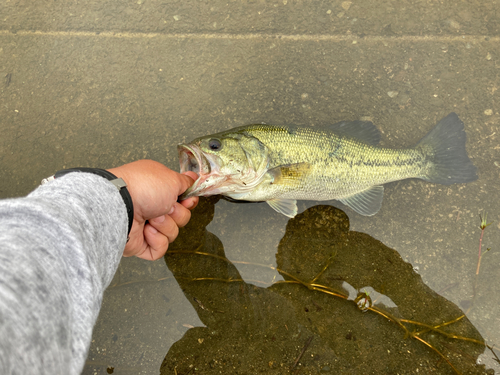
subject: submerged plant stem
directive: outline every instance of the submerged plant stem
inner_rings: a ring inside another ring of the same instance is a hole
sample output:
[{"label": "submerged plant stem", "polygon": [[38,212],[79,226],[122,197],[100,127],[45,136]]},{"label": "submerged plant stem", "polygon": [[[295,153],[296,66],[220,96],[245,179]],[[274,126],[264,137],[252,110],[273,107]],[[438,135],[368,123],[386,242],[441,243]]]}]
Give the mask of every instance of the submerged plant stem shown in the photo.
[{"label": "submerged plant stem", "polygon": [[485,228],[482,227],[481,229],[481,233],[479,241],[478,261],[477,265],[476,274],[476,278],[479,273],[481,263],[482,255],[482,241],[485,229]]},{"label": "submerged plant stem", "polygon": [[[482,242],[484,234],[486,227],[487,227],[492,224],[492,222],[488,223],[487,222],[487,213],[484,213],[484,217],[480,214],[481,224],[480,226],[481,232],[479,240],[478,259],[475,276],[474,275],[473,294],[472,301],[471,305],[467,311],[467,315],[473,307],[477,294],[477,289],[478,277],[480,269],[482,257],[484,255],[482,252]],[[489,247],[486,251],[490,251]]]}]

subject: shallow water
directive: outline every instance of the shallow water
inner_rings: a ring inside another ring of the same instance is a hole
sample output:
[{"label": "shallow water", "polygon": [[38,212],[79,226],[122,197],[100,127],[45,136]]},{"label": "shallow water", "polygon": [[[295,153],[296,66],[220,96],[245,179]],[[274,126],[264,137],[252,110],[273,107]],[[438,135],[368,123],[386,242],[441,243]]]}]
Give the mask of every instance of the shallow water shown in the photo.
[{"label": "shallow water", "polygon": [[[499,144],[500,22],[496,1],[453,4],[396,2],[248,1],[237,2],[141,1],[126,3],[112,0],[80,3],[40,1],[23,5],[12,2],[1,4],[0,51],[1,197],[20,196],[35,188],[41,179],[60,169],[75,166],[110,167],[142,158],[152,158],[178,170],[176,145],[196,137],[250,123],[289,124],[320,126],[344,120],[371,120],[382,132],[382,145],[395,148],[413,145],[441,118],[454,110],[466,124],[468,154],[478,169],[479,180],[463,185],[441,186],[416,179],[387,184],[382,209],[374,217],[363,217],[332,201],[349,216],[350,232],[364,233],[388,252],[393,263],[366,269],[350,268],[356,258],[336,255],[318,282],[348,295],[340,280],[359,290],[370,286],[399,306],[395,317],[437,326],[466,312],[468,321],[489,345],[500,346],[500,272],[500,148]],[[275,283],[288,278],[281,272],[308,274],[300,281],[309,283],[325,262],[325,249],[338,238],[335,232],[307,236],[313,224],[328,232],[333,215],[324,207],[306,211],[320,202],[300,202],[299,212],[318,212],[328,217],[323,223],[309,217],[293,238],[287,230],[288,219],[264,204],[234,204],[221,200],[215,204],[213,218],[201,209],[195,213],[202,221],[182,243],[188,251],[202,238],[210,238],[212,250],[232,261],[214,264],[213,257],[189,254],[170,254],[187,269],[180,280],[176,265],[125,258],[105,296],[86,367],[85,374],[105,374],[110,366],[116,374],[158,373],[165,359],[164,373],[299,373],[364,373],[371,371],[406,373],[454,373],[450,365],[424,343],[405,335],[404,329],[373,311],[362,312],[349,300],[297,285]],[[499,374],[500,368],[488,349],[476,359],[478,348],[436,333],[425,337],[465,374],[477,360]],[[482,239],[484,255],[476,282],[481,213],[486,211],[491,222]],[[474,337],[476,331],[464,322],[448,325],[449,332]],[[416,285],[441,303],[425,312],[429,303],[416,293]],[[279,245],[284,237],[300,243],[286,252]],[[221,280],[199,280],[208,267]],[[396,263],[394,250],[407,265]],[[426,287],[443,296],[439,300]]]}]

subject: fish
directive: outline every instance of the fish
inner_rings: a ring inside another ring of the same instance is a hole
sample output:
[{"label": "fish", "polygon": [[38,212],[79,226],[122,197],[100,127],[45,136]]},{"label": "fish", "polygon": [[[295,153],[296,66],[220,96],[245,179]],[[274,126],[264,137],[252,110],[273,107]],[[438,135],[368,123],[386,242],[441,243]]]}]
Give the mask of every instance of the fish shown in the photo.
[{"label": "fish", "polygon": [[374,216],[381,208],[384,192],[383,185],[390,182],[413,178],[446,185],[471,182],[477,179],[476,168],[469,158],[465,147],[466,139],[464,124],[455,112],[441,119],[414,147],[399,149],[379,147],[381,132],[369,121],[343,121],[325,127],[283,126],[256,124],[242,126],[218,133],[197,138],[188,143],[178,145],[180,172],[192,171],[198,174],[197,180],[179,199],[184,199],[194,196],[222,195],[230,200],[250,202],[267,202],[274,210],[291,218],[297,214],[297,200],[313,200],[318,201],[337,200],[363,216]]}]

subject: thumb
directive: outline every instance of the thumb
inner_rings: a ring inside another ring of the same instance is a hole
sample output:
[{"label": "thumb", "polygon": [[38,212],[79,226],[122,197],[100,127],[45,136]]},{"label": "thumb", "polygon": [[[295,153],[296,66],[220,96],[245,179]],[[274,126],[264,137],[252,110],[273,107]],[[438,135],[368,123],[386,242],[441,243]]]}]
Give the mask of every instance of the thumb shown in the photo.
[{"label": "thumb", "polygon": [[[198,176],[195,172],[189,171],[187,172],[183,172],[181,175],[184,181],[184,182],[189,181],[189,185],[179,194],[179,196],[183,193],[191,186],[192,186],[195,181],[198,177]],[[197,206],[199,199],[199,197],[191,197],[189,198],[184,200],[180,202],[182,206],[186,207],[187,209],[192,210]]]},{"label": "thumb", "polygon": [[185,192],[189,187],[193,185],[195,181],[198,177],[195,172],[188,171],[190,172],[185,172],[179,175],[179,180],[180,184],[179,189],[182,191],[179,191],[179,195]]}]

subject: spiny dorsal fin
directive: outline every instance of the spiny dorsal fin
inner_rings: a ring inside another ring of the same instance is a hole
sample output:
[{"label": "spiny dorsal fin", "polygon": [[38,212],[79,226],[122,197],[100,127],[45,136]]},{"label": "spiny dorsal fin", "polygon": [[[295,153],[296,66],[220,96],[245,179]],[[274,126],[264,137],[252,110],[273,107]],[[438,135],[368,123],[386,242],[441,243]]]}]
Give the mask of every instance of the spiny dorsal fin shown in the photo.
[{"label": "spiny dorsal fin", "polygon": [[372,216],[376,214],[379,210],[382,203],[384,190],[383,186],[373,186],[373,187],[349,197],[338,200],[348,206],[355,211],[360,214],[366,216]]},{"label": "spiny dorsal fin", "polygon": [[372,122],[368,121],[363,121],[357,120],[355,121],[349,121],[351,122],[344,121],[328,126],[328,129],[336,133],[337,134],[347,136],[374,146],[380,142],[381,134],[379,130],[374,126]]}]

